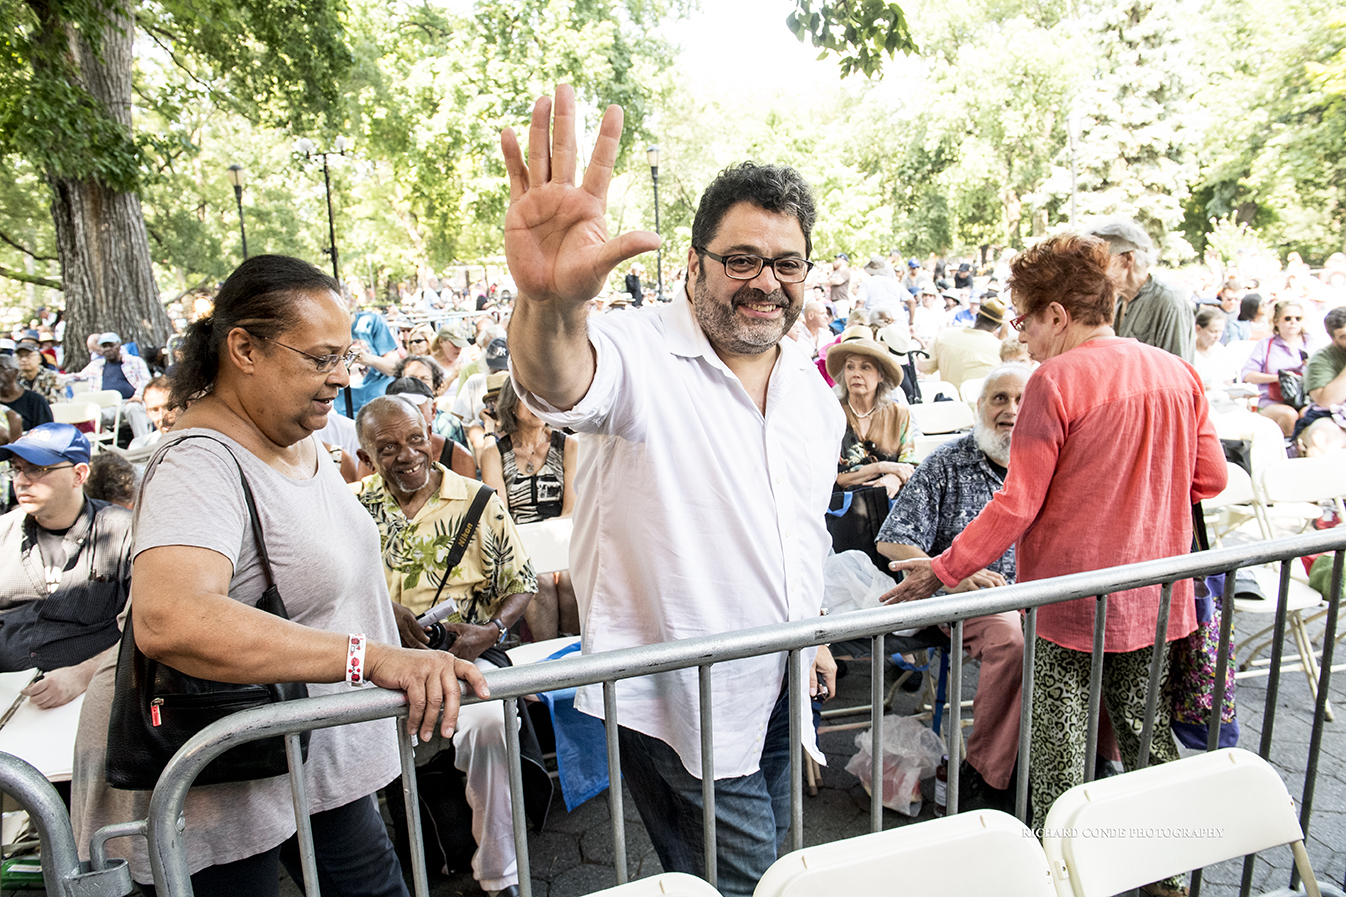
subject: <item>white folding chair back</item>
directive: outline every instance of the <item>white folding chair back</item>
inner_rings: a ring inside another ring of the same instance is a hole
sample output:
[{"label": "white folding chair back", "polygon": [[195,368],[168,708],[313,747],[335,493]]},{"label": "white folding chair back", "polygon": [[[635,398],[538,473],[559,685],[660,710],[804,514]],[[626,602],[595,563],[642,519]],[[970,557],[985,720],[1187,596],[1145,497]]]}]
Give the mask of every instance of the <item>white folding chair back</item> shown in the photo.
[{"label": "white folding chair back", "polygon": [[915,462],[919,463],[924,460],[939,446],[949,441],[959,438],[962,434],[954,432],[928,435],[922,435],[915,437]]},{"label": "white folding chair back", "polygon": [[1241,466],[1227,461],[1227,487],[1218,496],[1203,500],[1201,504],[1212,547],[1220,547],[1223,537],[1243,524],[1255,518],[1260,522],[1261,518],[1255,503],[1256,498],[1251,477]]},{"label": "white folding chair back", "polygon": [[70,382],[69,387],[72,396],[92,391],[92,382],[86,379],[79,379]]},{"label": "white folding chair back", "polygon": [[124,400],[118,390],[112,389],[104,389],[82,394],[81,398],[96,402],[102,408],[115,408],[116,412],[110,427],[100,430],[95,434],[94,441],[115,445],[120,428]]},{"label": "white folding chair back", "polygon": [[1295,860],[1305,881],[1313,881],[1294,804],[1276,770],[1257,755],[1240,749],[1227,749],[1157,765],[1072,788],[1056,800],[1046,818],[1043,844],[1059,897],[1106,897],[1198,868],[1284,844],[1294,844]]},{"label": "white folding chair back", "polygon": [[943,380],[918,380],[918,385],[923,403],[933,403],[938,395],[943,395],[956,402],[960,400],[959,390],[953,383]]},{"label": "white folding chair back", "polygon": [[720,897],[719,892],[703,879],[684,873],[672,872],[632,881],[626,884],[590,893],[590,897]]},{"label": "white folding chair back", "polygon": [[97,429],[101,415],[101,410],[98,404],[90,401],[71,401],[50,404],[54,422],[68,424],[93,423]]},{"label": "white folding chair back", "polygon": [[573,522],[572,518],[553,518],[545,521],[518,525],[516,529],[533,565],[535,573],[541,574],[568,570],[570,566],[569,551]]},{"label": "white folding chair back", "polygon": [[927,402],[909,406],[909,410],[916,425],[923,434],[950,433],[972,427],[975,421],[975,416],[971,408],[961,400],[948,402]]},{"label": "white folding chair back", "polygon": [[925,894],[984,894],[999,897],[1052,897],[1051,875],[1042,849],[1027,828],[1011,815],[986,809],[946,817],[797,850],[778,859],[762,876],[753,897],[812,897],[829,894],[888,895]]},{"label": "white folding chair back", "polygon": [[963,400],[974,408],[981,394],[985,378],[983,377],[965,379],[960,387],[960,394]]},{"label": "white folding chair back", "polygon": [[1346,492],[1346,452],[1338,451],[1316,457],[1286,459],[1255,470],[1254,487],[1263,513],[1263,533],[1266,538],[1273,538],[1272,520],[1288,520],[1300,530],[1322,515],[1319,502],[1332,500],[1339,516],[1346,520],[1346,506],[1342,503]]}]

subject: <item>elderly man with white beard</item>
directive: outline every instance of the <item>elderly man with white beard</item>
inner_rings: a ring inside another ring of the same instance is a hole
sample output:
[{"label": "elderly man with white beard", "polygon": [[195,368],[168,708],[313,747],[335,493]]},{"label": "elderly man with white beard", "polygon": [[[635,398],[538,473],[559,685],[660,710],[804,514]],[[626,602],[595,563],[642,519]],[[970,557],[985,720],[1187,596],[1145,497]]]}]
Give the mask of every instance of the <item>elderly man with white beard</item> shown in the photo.
[{"label": "elderly man with white beard", "polygon": [[[970,523],[1003,485],[1009,462],[1011,438],[1019,406],[1031,369],[1020,362],[1000,365],[988,373],[977,406],[977,421],[971,434],[940,446],[918,466],[899,495],[878,535],[878,551],[892,560],[937,556]],[[976,803],[1012,812],[1012,777],[1017,758],[1022,680],[1023,631],[1018,611],[966,620],[964,624],[964,647],[982,664],[974,705],[974,728],[967,744],[967,757],[961,773],[968,784],[966,809]],[[1012,546],[981,574],[969,578],[950,591],[967,591],[980,587],[973,579],[1001,584],[1015,581],[1015,554]]]}]

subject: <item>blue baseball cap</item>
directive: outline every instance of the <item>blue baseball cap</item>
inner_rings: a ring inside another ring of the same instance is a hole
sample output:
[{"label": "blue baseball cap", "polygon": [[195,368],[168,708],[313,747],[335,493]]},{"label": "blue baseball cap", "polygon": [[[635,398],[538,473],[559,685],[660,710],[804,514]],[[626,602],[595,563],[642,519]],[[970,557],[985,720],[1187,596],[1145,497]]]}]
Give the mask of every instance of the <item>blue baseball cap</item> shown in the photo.
[{"label": "blue baseball cap", "polygon": [[29,463],[42,467],[52,466],[65,461],[73,463],[89,463],[91,455],[90,443],[81,431],[67,423],[46,423],[33,428],[17,441],[0,447],[0,460],[7,460],[16,455]]}]

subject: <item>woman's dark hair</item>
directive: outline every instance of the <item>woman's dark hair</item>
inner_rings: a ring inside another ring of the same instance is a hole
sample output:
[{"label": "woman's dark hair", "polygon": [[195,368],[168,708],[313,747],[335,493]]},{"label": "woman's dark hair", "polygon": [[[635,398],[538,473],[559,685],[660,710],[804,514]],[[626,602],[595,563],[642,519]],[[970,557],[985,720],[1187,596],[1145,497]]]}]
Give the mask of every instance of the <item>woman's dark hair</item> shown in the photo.
[{"label": "woman's dark hair", "polygon": [[1211,323],[1218,318],[1223,320],[1226,316],[1223,310],[1217,306],[1204,305],[1196,312],[1195,319],[1195,324],[1204,330],[1208,328]]},{"label": "woman's dark hair", "polygon": [[426,365],[431,370],[432,386],[435,393],[439,393],[444,382],[445,376],[443,369],[436,361],[428,356],[416,355],[408,355],[399,362],[395,369],[394,378],[406,377],[405,370],[408,365],[414,362],[419,362]]},{"label": "woman's dark hair", "polygon": [[260,255],[246,259],[225,281],[215,298],[212,313],[195,321],[185,330],[181,361],[174,369],[172,403],[182,407],[212,391],[219,371],[220,349],[232,329],[243,327],[256,336],[269,340],[299,322],[294,301],[305,294],[328,292],[340,295],[340,285],[332,278],[304,260],[278,255]]},{"label": "woman's dark hair", "polygon": [[122,456],[109,452],[105,452],[93,456],[90,462],[90,473],[84,485],[85,494],[90,498],[128,507],[134,500],[138,483],[138,474],[133,464]]},{"label": "woman's dark hair", "polygon": [[1240,310],[1238,318],[1239,321],[1254,321],[1260,311],[1263,301],[1263,297],[1258,293],[1254,292],[1246,293],[1241,301]]},{"label": "woman's dark hair", "polygon": [[1045,238],[1016,256],[1011,263],[1011,284],[1014,304],[1022,315],[1036,314],[1053,302],[1059,303],[1075,321],[1088,326],[1111,325],[1114,316],[1117,287],[1109,273],[1111,258],[1107,242],[1099,238],[1068,232]]},{"label": "woman's dark hair", "polygon": [[509,436],[516,432],[519,428],[518,416],[516,411],[519,401],[517,394],[513,389],[511,380],[506,379],[499,391],[496,401],[496,413],[497,431],[499,435]]}]

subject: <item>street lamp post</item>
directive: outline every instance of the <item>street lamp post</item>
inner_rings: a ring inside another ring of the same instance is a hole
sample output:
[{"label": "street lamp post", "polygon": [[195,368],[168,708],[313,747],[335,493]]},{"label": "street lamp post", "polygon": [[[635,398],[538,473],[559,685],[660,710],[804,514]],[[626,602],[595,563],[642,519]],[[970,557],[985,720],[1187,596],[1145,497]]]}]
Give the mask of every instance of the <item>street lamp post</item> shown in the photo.
[{"label": "street lamp post", "polygon": [[246,181],[245,170],[240,164],[231,164],[227,169],[227,177],[233,188],[238,210],[243,259],[247,261],[248,255],[242,201],[243,188]]},{"label": "street lamp post", "polygon": [[[660,223],[658,189],[659,180],[658,175],[660,156],[660,147],[656,144],[650,144],[647,150],[647,157],[651,170],[652,177],[656,234],[661,236],[660,229]],[[664,290],[662,272],[662,244],[656,253],[657,281],[657,297],[660,302],[664,301]]]},{"label": "street lamp post", "polygon": [[343,136],[338,136],[334,142],[333,149],[329,151],[317,151],[313,142],[307,138],[299,138],[295,144],[295,150],[308,158],[322,158],[329,224],[329,247],[323,251],[331,257],[334,278],[340,283],[338,253],[335,235],[331,183],[330,179],[329,156],[345,156],[350,146],[349,141]]}]

